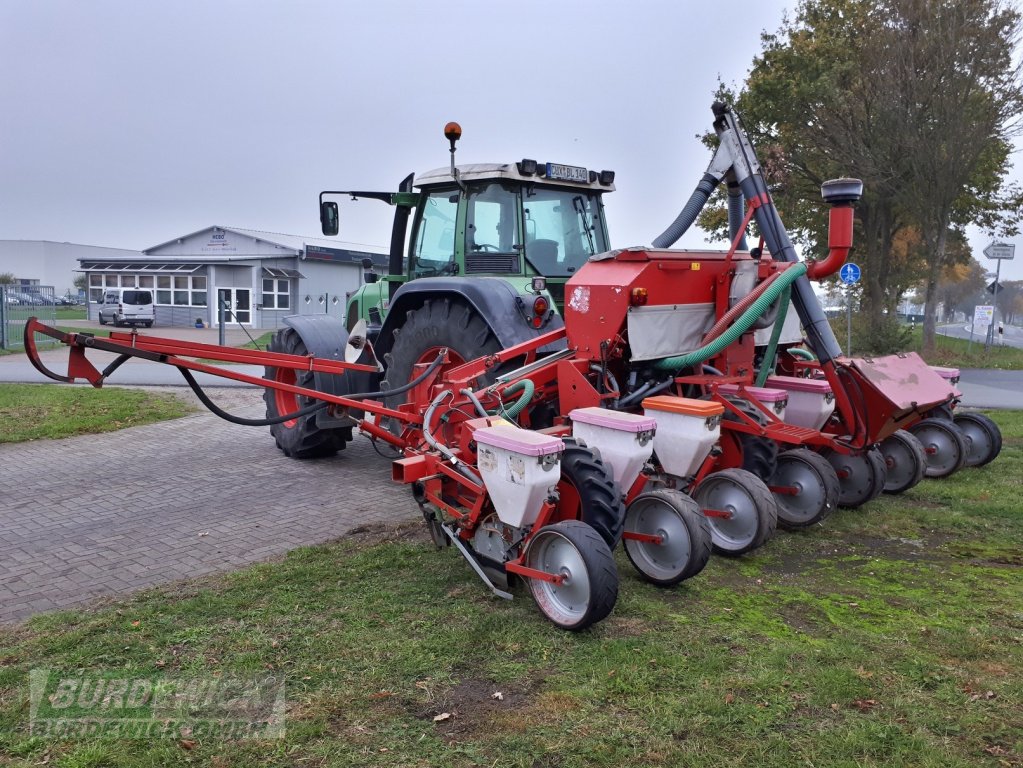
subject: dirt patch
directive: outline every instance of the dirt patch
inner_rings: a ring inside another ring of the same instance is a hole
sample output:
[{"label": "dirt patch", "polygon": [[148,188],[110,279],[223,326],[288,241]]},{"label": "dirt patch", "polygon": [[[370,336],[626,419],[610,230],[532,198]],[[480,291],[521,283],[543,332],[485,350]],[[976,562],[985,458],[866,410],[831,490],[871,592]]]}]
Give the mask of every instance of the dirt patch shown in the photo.
[{"label": "dirt patch", "polygon": [[426,706],[420,702],[408,702],[407,707],[420,719],[433,722],[439,733],[452,740],[478,735],[479,731],[499,726],[502,720],[524,707],[531,698],[529,687],[518,684],[497,683],[490,680],[465,677]]},{"label": "dirt patch", "polygon": [[788,626],[797,632],[811,636],[819,635],[829,627],[830,622],[824,613],[819,608],[801,603],[788,603],[777,608],[779,615]]}]

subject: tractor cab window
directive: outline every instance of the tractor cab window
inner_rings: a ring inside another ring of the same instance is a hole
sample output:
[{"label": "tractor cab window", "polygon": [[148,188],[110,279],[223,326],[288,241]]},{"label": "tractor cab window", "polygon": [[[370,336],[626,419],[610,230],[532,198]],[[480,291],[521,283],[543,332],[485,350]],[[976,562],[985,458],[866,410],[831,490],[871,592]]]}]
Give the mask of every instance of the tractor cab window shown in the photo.
[{"label": "tractor cab window", "polygon": [[455,261],[455,243],[456,217],[458,202],[458,190],[448,190],[430,192],[418,211],[419,223],[412,253],[412,278],[458,273]]},{"label": "tractor cab window", "polygon": [[551,277],[566,277],[575,273],[592,255],[606,251],[608,247],[600,213],[599,195],[586,192],[537,186],[525,189],[523,203],[526,240],[524,254],[539,274]]},{"label": "tractor cab window", "polygon": [[519,220],[517,209],[518,196],[516,190],[506,187],[499,183],[494,182],[469,189],[466,225],[466,256],[478,253],[492,252],[517,254],[521,248]]}]

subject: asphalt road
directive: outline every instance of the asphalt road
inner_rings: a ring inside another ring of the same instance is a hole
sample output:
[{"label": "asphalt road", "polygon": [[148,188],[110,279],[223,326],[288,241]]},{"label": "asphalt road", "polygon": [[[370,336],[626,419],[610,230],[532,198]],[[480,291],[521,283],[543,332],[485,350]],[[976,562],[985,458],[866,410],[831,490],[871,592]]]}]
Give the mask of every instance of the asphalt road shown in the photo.
[{"label": "asphalt road", "polygon": [[[1015,348],[1023,348],[1023,328],[1010,325],[1003,325],[1002,339],[998,339],[995,333],[996,342]],[[940,326],[936,329],[940,335],[967,340],[971,339],[971,324],[964,324],[960,323]],[[973,342],[980,345],[984,344],[986,330],[978,327],[978,332],[972,335]]]}]

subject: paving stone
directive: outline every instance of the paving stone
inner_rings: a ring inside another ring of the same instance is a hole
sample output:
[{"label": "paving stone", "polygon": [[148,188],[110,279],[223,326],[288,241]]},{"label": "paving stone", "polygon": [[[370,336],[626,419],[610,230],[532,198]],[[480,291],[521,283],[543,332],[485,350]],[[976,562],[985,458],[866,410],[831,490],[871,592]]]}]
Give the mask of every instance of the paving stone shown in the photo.
[{"label": "paving stone", "polygon": [[[106,434],[0,446],[0,607],[0,622],[17,622],[35,613],[74,606],[99,596],[126,594],[141,588],[272,559],[292,548],[334,540],[360,524],[414,519],[420,515],[408,489],[391,482],[389,461],[378,456],[366,438],[358,437],[336,457],[304,462],[288,459],[277,450],[266,429],[235,426],[206,412],[185,418]],[[214,400],[238,415],[258,418],[264,411],[258,389],[216,390]]]}]

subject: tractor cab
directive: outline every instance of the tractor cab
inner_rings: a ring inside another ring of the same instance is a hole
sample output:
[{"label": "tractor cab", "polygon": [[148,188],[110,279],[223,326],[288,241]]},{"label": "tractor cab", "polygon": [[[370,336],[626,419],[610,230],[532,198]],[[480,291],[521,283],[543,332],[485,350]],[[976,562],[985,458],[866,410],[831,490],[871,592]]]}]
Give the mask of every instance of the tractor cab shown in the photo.
[{"label": "tractor cab", "polygon": [[348,298],[346,326],[350,329],[362,318],[372,327],[379,327],[398,288],[412,280],[492,277],[508,279],[522,297],[546,291],[555,306],[562,308],[565,282],[592,256],[610,249],[601,195],[614,190],[614,172],[528,159],[510,163],[454,164],[454,145],[461,133],[456,124],[449,124],[444,133],[451,141],[452,165],[403,180],[398,193],[360,192],[323,192],[320,196],[320,217],[324,235],[338,234],[338,204],[324,196],[345,195],[383,200],[395,206],[388,273],[382,280],[370,272],[364,285]]}]

